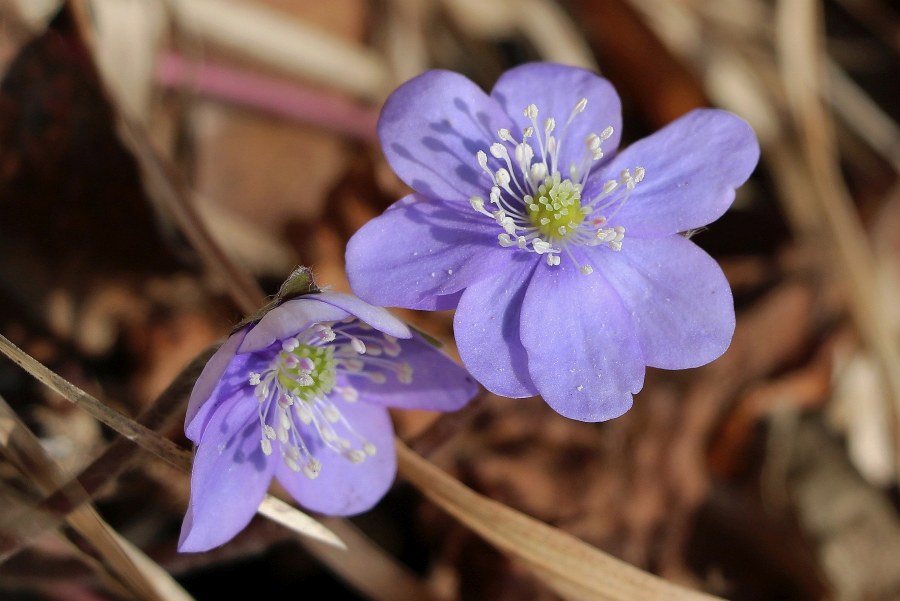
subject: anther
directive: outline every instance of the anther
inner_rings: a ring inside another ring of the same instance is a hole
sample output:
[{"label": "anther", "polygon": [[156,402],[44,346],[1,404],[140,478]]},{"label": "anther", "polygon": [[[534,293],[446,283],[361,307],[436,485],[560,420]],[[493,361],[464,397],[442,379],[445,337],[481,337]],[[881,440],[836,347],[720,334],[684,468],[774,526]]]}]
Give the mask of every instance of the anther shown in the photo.
[{"label": "anther", "polygon": [[302,471],[307,478],[312,479],[316,479],[320,472],[322,467],[321,462],[316,459],[311,457],[302,468]]},{"label": "anther", "polygon": [[544,125],[544,130],[547,135],[551,134],[554,131],[556,124],[554,117],[550,117],[545,120]]}]

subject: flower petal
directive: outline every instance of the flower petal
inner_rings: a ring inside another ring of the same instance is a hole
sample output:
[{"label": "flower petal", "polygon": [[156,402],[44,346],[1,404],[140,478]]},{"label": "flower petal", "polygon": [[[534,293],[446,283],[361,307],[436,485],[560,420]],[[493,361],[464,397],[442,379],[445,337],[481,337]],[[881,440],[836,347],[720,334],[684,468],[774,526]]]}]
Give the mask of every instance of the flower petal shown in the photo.
[{"label": "flower petal", "polygon": [[524,261],[510,262],[497,272],[496,276],[469,286],[462,295],[454,319],[454,332],[460,355],[466,368],[487,389],[497,394],[513,398],[521,398],[535,395],[537,391],[528,374],[528,361],[520,339],[520,307],[537,261],[534,256],[521,252],[512,255],[524,257]]},{"label": "flower petal", "polygon": [[629,239],[622,250],[603,264],[603,274],[614,287],[632,318],[647,366],[669,369],[685,369],[703,365],[719,357],[729,346],[735,327],[735,316],[732,296],[729,285],[717,263],[694,243],[678,235],[657,239]]},{"label": "flower petal", "polygon": [[221,379],[229,365],[247,332],[246,328],[231,335],[217,350],[205,365],[192,390],[185,416],[185,430],[188,437],[194,442],[198,442],[203,429],[212,411],[219,405],[215,402],[208,402],[215,396],[216,390],[221,384]]},{"label": "flower petal", "polygon": [[[499,79],[490,94],[499,102],[518,125],[520,130],[531,125],[530,119],[524,116],[524,109],[530,104],[535,104],[539,110],[538,127],[543,128],[546,117],[554,117],[556,125],[553,135],[558,138],[562,135],[559,154],[562,175],[567,176],[571,162],[580,167],[585,153],[585,138],[592,133],[600,134],[608,125],[613,127],[613,135],[601,146],[609,157],[618,146],[621,134],[621,103],[612,85],[605,79],[586,69],[550,63],[530,63],[508,70]],[[566,124],[575,106],[583,98],[587,99],[587,105],[583,112],[575,116],[566,129]],[[540,154],[536,144],[532,143],[536,154]]]},{"label": "flower petal", "polygon": [[477,383],[465,370],[419,335],[415,333],[411,339],[395,341],[400,350],[399,355],[385,359],[396,364],[404,364],[411,369],[411,380],[403,383],[393,370],[368,366],[366,371],[380,373],[385,376],[385,383],[376,383],[364,377],[347,372],[341,379],[359,391],[360,402],[366,402],[388,407],[404,409],[423,409],[439,411],[456,411],[474,397],[478,390]]},{"label": "flower petal", "polygon": [[260,428],[256,419],[257,403],[252,394],[244,395],[236,394],[213,413],[205,430],[194,459],[191,481],[191,496],[178,545],[179,551],[204,551],[225,543],[238,533],[250,522],[265,494],[275,468],[275,462],[263,454],[260,447]]},{"label": "flower petal", "polygon": [[404,323],[382,307],[369,304],[353,295],[326,291],[317,294],[312,298],[337,307],[346,311],[379,331],[401,338],[408,338],[412,336],[412,332]]},{"label": "flower petal", "polygon": [[430,200],[413,193],[396,203],[382,215],[368,222],[349,241],[346,254],[347,272],[353,291],[368,301],[380,305],[432,310],[439,296],[454,295],[464,288],[492,275],[508,261],[513,251],[500,247],[497,237],[502,231],[494,221],[477,213],[468,206]]},{"label": "flower petal", "polygon": [[632,394],[641,390],[645,369],[641,352],[631,319],[615,292],[598,271],[588,276],[582,275],[573,261],[564,261],[554,268],[538,267],[530,283],[522,308],[522,343],[527,351],[530,374],[541,395],[552,408],[563,416],[587,422],[603,421],[620,416],[632,406]]},{"label": "flower petal", "polygon": [[376,447],[376,453],[357,465],[324,446],[319,436],[311,426],[301,425],[301,432],[311,452],[322,464],[318,477],[311,480],[301,473],[292,471],[281,461],[275,475],[283,487],[305,508],[328,515],[341,516],[357,514],[369,509],[379,501],[391,486],[396,472],[396,460],[393,437],[393,428],[387,409],[362,402],[348,403],[335,400],[346,419],[361,436]]},{"label": "flower petal", "polygon": [[490,179],[479,167],[476,157],[477,150],[487,151],[500,128],[510,128],[511,122],[499,105],[475,84],[463,76],[452,72],[437,70],[427,72],[404,83],[388,98],[382,110],[378,125],[378,132],[385,156],[399,177],[416,191],[432,198],[466,201],[473,195],[485,197],[491,186]]},{"label": "flower petal", "polygon": [[320,301],[311,296],[307,296],[286,301],[270,311],[257,323],[251,326],[243,342],[238,349],[238,353],[246,353],[265,349],[276,341],[286,339],[303,331],[313,324],[332,321],[340,321],[350,315],[347,311],[333,304]]},{"label": "flower petal", "polygon": [[711,109],[697,109],[685,115],[654,134],[635,143],[619,154],[603,171],[603,179],[616,179],[623,169],[645,168],[645,176],[613,221],[626,227],[626,236],[661,237],[703,226],[717,219],[729,208],[735,198],[735,188],[745,182],[756,166],[759,156],[759,147],[754,132],[745,121],[726,111]]}]

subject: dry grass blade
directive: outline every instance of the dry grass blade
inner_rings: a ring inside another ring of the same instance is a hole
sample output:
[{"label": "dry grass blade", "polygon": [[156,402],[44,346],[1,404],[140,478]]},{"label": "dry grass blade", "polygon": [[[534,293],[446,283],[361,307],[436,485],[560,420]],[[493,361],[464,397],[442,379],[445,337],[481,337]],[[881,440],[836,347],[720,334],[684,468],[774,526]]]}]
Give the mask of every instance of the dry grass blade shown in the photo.
[{"label": "dry grass blade", "polygon": [[[191,453],[173,442],[161,436],[152,430],[117,412],[73,384],[62,378],[19,348],[0,334],[0,351],[42,383],[117,432],[141,447],[174,466],[185,471],[191,471]],[[264,500],[263,515],[270,518],[300,534],[340,547],[345,547],[338,537],[319,524],[309,525],[313,520],[298,510],[286,505],[282,506],[275,502]],[[292,511],[301,514],[291,519],[286,515]]]},{"label": "dry grass blade", "polygon": [[332,531],[316,520],[285,502],[268,494],[261,503],[257,511],[261,515],[289,529],[343,551],[347,551],[347,544]]},{"label": "dry grass blade", "polygon": [[[155,601],[185,601],[192,598],[169,575],[138,549],[123,539],[109,527],[89,504],[80,504],[64,519],[72,528],[91,543],[103,560],[106,566],[122,580],[124,584],[140,598]],[[41,494],[47,496],[63,485],[75,490],[71,495],[86,499],[87,494],[80,490],[63,474],[53,460],[47,455],[36,436],[22,423],[9,405],[0,397],[0,419],[14,427],[4,441],[9,455],[25,477],[29,478]]]},{"label": "dry grass blade", "polygon": [[[0,514],[0,564],[5,562],[47,532],[59,527],[62,520],[59,516],[40,507],[35,506],[33,499],[26,497],[12,486],[8,486],[4,481],[0,481],[0,506],[3,510]],[[0,434],[0,449],[7,445]]]},{"label": "dry grass blade", "polygon": [[525,515],[475,492],[442,471],[398,441],[397,447],[399,472],[430,499],[498,548],[535,568],[535,573],[551,587],[570,601],[708,601],[719,598],[675,585],[617,559],[560,530]]}]

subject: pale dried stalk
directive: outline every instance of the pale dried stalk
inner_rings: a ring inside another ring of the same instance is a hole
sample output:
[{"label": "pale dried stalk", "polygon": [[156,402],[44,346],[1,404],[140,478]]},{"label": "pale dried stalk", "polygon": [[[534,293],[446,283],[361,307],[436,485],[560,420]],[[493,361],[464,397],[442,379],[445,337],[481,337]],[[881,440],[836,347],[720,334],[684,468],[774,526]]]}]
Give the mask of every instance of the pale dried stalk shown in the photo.
[{"label": "pale dried stalk", "polygon": [[444,4],[457,23],[471,35],[478,37],[499,39],[517,30],[530,41],[542,59],[597,70],[598,66],[583,36],[566,12],[556,3],[549,0],[494,0],[486,2],[482,0],[442,0]]},{"label": "pale dried stalk", "polygon": [[818,3],[808,0],[780,0],[776,12],[776,39],[784,84],[793,118],[799,128],[803,144],[802,151],[810,173],[809,184],[815,192],[813,197],[818,203],[831,247],[835,249],[835,262],[845,289],[851,314],[864,341],[875,353],[879,369],[892,409],[892,432],[894,436],[895,465],[900,469],[900,354],[887,324],[891,323],[886,308],[877,296],[877,279],[874,270],[875,258],[841,173],[831,120],[821,100],[825,96],[824,85],[825,66]]},{"label": "pale dried stalk", "polygon": [[599,69],[592,53],[582,34],[576,27],[569,16],[557,3],[546,0],[523,0],[512,3],[511,13],[515,15],[518,27],[534,46],[540,56],[544,60],[582,67],[596,71]]},{"label": "pale dried stalk", "polygon": [[292,16],[258,4],[233,0],[176,0],[169,3],[176,22],[181,29],[203,39],[223,46],[282,71],[343,90],[361,97],[376,100],[383,98],[389,90],[391,80],[386,63],[376,52],[363,46],[350,42],[308,25]]},{"label": "pale dried stalk", "polygon": [[529,517],[509,507],[478,494],[413,452],[398,440],[397,447],[399,472],[427,497],[500,550],[523,561],[534,569],[536,574],[552,588],[571,601],[709,601],[720,598],[675,585],[615,558],[561,530]]},{"label": "pale dried stalk", "polygon": [[91,0],[91,4],[96,46],[95,60],[104,80],[119,101],[119,107],[127,114],[143,123],[147,121],[153,82],[154,67],[165,27],[165,8],[162,3],[143,0]]},{"label": "pale dried stalk", "polygon": [[828,61],[828,72],[831,91],[828,98],[836,112],[847,126],[864,140],[869,146],[890,163],[896,174],[900,174],[900,126],[883,110],[833,61]]},{"label": "pale dried stalk", "polygon": [[[191,469],[191,452],[114,410],[68,381],[64,379],[20,349],[0,334],[0,351],[42,383],[134,443],[174,466],[188,473]],[[342,548],[344,544],[337,536],[302,512],[267,496],[260,506],[259,513],[299,533]],[[290,516],[294,512],[302,515]]]}]

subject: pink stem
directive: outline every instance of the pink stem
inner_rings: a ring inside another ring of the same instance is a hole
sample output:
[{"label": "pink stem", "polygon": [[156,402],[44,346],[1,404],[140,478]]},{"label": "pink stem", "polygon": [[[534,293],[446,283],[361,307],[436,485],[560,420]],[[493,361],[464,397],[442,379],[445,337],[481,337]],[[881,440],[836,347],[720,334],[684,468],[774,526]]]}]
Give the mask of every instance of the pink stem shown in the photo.
[{"label": "pink stem", "polygon": [[335,94],[311,89],[296,83],[204,60],[200,62],[190,62],[179,54],[165,53],[159,59],[156,71],[156,79],[163,86],[171,88],[186,88],[202,95],[317,126],[369,142],[377,140],[376,133],[377,113],[372,109]]}]

